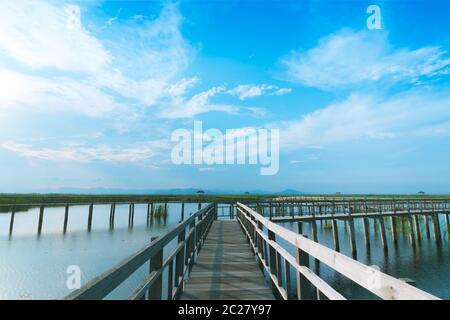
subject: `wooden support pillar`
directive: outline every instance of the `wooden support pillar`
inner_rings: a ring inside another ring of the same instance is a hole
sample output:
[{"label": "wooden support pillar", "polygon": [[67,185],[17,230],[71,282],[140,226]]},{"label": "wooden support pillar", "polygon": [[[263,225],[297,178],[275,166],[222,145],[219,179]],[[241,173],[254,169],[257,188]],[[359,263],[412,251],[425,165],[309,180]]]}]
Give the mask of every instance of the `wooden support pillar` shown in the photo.
[{"label": "wooden support pillar", "polygon": [[134,222],[134,203],[131,203],[129,206],[129,215],[128,226],[129,228],[133,228]]},{"label": "wooden support pillar", "polygon": [[312,214],[313,220],[311,222],[311,230],[313,241],[318,242],[317,228],[317,224],[315,219],[316,215],[315,208],[316,210],[315,204],[312,208]]},{"label": "wooden support pillar", "polygon": [[369,219],[367,218],[363,218],[363,226],[364,238],[365,244],[367,248],[370,248],[370,226]]},{"label": "wooden support pillar", "polygon": [[[308,283],[308,281],[301,273],[297,272],[297,299],[301,300],[308,299],[309,297],[309,291],[310,287]],[[296,259],[298,264],[305,267],[309,268],[309,256],[306,252],[302,250],[297,248],[297,252]],[[301,224],[299,221],[298,226],[298,231],[300,235],[301,233]],[[306,237],[305,235],[302,236]]]},{"label": "wooden support pillar", "polygon": [[69,206],[70,205],[66,204],[65,209],[64,219],[63,228],[63,233],[65,234],[67,231],[68,222],[69,214]]},{"label": "wooden support pillar", "polygon": [[[332,223],[333,240],[334,244],[334,249],[339,252],[340,250],[339,238],[338,233],[338,228],[336,219],[332,219],[331,223]],[[335,207],[333,202],[331,215],[334,217],[335,213]]]},{"label": "wooden support pillar", "polygon": [[15,217],[15,209],[13,206],[11,213],[10,219],[9,232],[9,236],[11,236],[13,232],[14,221]]},{"label": "wooden support pillar", "polygon": [[407,217],[409,225],[409,234],[410,242],[412,246],[415,246],[414,226],[413,219],[411,213],[411,208],[409,202],[408,205],[408,217]]},{"label": "wooden support pillar", "polygon": [[38,226],[38,228],[37,232],[39,236],[40,235],[42,230],[43,221],[44,213],[44,207],[45,206],[41,205],[39,215]]},{"label": "wooden support pillar", "polygon": [[[161,300],[162,298],[162,274],[160,274],[160,275],[150,287],[148,292],[149,298],[149,300]],[[161,269],[162,268],[163,260],[163,248],[161,248],[150,260],[150,268],[149,273],[155,272]],[[155,241],[158,237],[153,237],[152,236],[151,241]]]},{"label": "wooden support pillar", "polygon": [[397,243],[398,239],[397,238],[397,230],[396,217],[392,216],[390,217],[391,223],[391,230],[392,238],[394,243]]},{"label": "wooden support pillar", "polygon": [[[363,225],[364,239],[366,247],[366,248],[370,248],[370,228],[369,219],[366,217],[364,217],[363,220]],[[366,203],[365,201],[364,204],[364,212],[367,216],[368,210]]]},{"label": "wooden support pillar", "polygon": [[200,210],[202,205],[202,204],[200,201],[198,204],[198,210]]},{"label": "wooden support pillar", "polygon": [[115,214],[116,204],[114,203],[112,204],[111,205],[110,212],[110,216],[109,225],[110,229],[114,229],[115,218]]},{"label": "wooden support pillar", "polygon": [[379,222],[380,234],[382,245],[383,250],[386,251],[388,250],[387,242],[386,237],[386,233],[385,228],[384,219],[382,215],[381,208],[379,210],[380,215],[378,219]]},{"label": "wooden support pillar", "polygon": [[450,226],[449,217],[449,213],[446,213],[445,215],[445,219],[447,231],[450,236]]},{"label": "wooden support pillar", "polygon": [[434,238],[436,242],[440,242],[441,239],[440,234],[440,224],[439,220],[438,213],[434,212],[434,205],[433,208],[433,212],[431,216],[432,220],[433,230]]},{"label": "wooden support pillar", "polygon": [[88,220],[88,222],[87,227],[89,233],[91,230],[92,224],[93,208],[93,204],[92,203],[89,207]]},{"label": "wooden support pillar", "polygon": [[333,235],[334,247],[335,251],[338,251],[339,253],[340,249],[338,233],[337,221],[334,218],[332,221],[332,229]]},{"label": "wooden support pillar", "polygon": [[350,246],[353,258],[356,258],[357,254],[357,249],[356,245],[355,232],[354,223],[352,215],[352,209],[349,205],[348,220],[350,235]]},{"label": "wooden support pillar", "polygon": [[186,203],[182,202],[181,207],[181,221],[184,221],[184,216],[185,204]]},{"label": "wooden support pillar", "polygon": [[425,226],[427,239],[430,239],[431,235],[430,237],[430,232],[429,219],[428,214],[424,214],[423,217],[425,222]]},{"label": "wooden support pillar", "polygon": [[421,239],[420,227],[419,224],[418,215],[413,215],[414,225],[415,233],[418,241],[422,240]]}]

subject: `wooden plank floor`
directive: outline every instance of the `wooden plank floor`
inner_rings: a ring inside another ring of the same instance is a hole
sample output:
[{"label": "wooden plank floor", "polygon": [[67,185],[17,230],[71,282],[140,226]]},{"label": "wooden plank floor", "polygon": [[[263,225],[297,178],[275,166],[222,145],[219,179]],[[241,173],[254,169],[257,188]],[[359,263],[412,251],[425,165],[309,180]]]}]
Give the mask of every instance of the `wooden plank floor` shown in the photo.
[{"label": "wooden plank floor", "polygon": [[205,300],[224,299],[237,299],[242,300],[249,299],[262,300],[275,299],[260,270],[247,242],[244,234],[237,221],[231,220],[214,221],[204,244],[199,254],[198,258],[186,283],[181,299],[188,300],[194,300],[201,299]]}]

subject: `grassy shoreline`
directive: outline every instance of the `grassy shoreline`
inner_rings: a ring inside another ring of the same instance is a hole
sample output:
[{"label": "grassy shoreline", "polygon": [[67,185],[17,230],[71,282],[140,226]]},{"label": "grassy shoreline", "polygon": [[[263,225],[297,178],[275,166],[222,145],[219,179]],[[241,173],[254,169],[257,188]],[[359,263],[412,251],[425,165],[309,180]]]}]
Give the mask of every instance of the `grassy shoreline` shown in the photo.
[{"label": "grassy shoreline", "polygon": [[297,195],[261,194],[239,194],[213,195],[209,194],[189,195],[141,195],[119,194],[91,195],[93,194],[0,194],[0,205],[46,204],[45,205],[69,203],[69,204],[86,203],[103,203],[126,202],[168,202],[172,201],[197,202],[209,202],[232,203],[239,201],[251,201],[293,196],[304,198],[344,198],[348,199],[377,198],[392,198],[396,199],[409,198],[435,198],[450,199],[450,194],[354,194],[319,194]]}]

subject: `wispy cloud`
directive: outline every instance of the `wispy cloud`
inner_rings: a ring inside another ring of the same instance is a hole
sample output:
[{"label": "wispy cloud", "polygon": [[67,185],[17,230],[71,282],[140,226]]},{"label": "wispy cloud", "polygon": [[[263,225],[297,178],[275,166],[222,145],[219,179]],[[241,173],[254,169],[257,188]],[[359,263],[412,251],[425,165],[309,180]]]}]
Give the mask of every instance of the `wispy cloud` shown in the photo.
[{"label": "wispy cloud", "polygon": [[446,51],[438,47],[424,47],[413,50],[407,48],[393,49],[388,40],[388,34],[383,31],[363,31],[357,32],[346,29],[320,39],[317,46],[306,51],[295,51],[284,57],[281,61],[286,69],[286,77],[292,81],[308,86],[329,90],[359,87],[369,83],[377,83],[381,81],[394,82],[405,82],[414,83],[438,75],[450,73],[450,60]]},{"label": "wispy cloud", "polygon": [[288,121],[273,125],[280,128],[280,143],[283,150],[290,150],[314,146],[314,147],[340,143],[348,143],[359,140],[406,138],[435,134],[437,135],[450,134],[448,123],[450,116],[450,92],[446,91],[442,92],[435,91],[413,90],[408,92],[388,97],[381,97],[376,95],[356,93],[349,95],[345,100],[314,111],[297,120]]},{"label": "wispy cloud", "polygon": [[279,88],[278,86],[272,85],[263,84],[257,85],[249,84],[247,85],[239,85],[236,87],[227,91],[227,93],[231,95],[236,96],[241,100],[244,100],[250,98],[261,96],[265,94],[278,96],[286,94],[293,90],[289,88]]},{"label": "wispy cloud", "polygon": [[103,145],[94,147],[78,146],[74,145],[58,148],[34,147],[33,145],[17,143],[13,141],[8,141],[1,144],[2,148],[13,152],[25,158],[45,160],[56,161],[70,161],[86,163],[97,161],[118,162],[135,162],[149,159],[160,154],[161,150],[168,146],[161,141],[155,141],[140,144],[130,148],[122,148],[106,146]]},{"label": "wispy cloud", "polygon": [[180,90],[179,86],[172,87],[172,96],[170,100],[164,104],[159,115],[164,118],[191,118],[199,114],[205,113],[213,111],[218,111],[230,114],[241,114],[245,112],[253,116],[260,117],[264,116],[266,113],[262,108],[250,106],[250,107],[233,104],[218,103],[213,101],[213,98],[219,95],[228,93],[226,86],[216,86],[204,91],[197,93],[189,98],[179,94],[185,91],[183,87],[191,84],[192,80],[184,80],[181,85],[182,89]]},{"label": "wispy cloud", "polygon": [[146,107],[153,106],[164,95],[170,95],[180,71],[188,65],[194,52],[180,32],[181,16],[174,4],[167,4],[156,19],[151,20],[114,23],[109,26],[107,39],[100,40],[85,28],[80,17],[80,7],[73,5],[64,5],[39,1],[21,0],[2,3],[0,14],[0,57],[4,55],[16,62],[20,68],[2,70],[2,83],[15,89],[2,94],[2,99],[7,99],[9,107],[56,107],[60,111],[64,108],[78,109],[83,113],[89,115],[100,115],[116,109],[127,98],[127,105],[140,104]]}]

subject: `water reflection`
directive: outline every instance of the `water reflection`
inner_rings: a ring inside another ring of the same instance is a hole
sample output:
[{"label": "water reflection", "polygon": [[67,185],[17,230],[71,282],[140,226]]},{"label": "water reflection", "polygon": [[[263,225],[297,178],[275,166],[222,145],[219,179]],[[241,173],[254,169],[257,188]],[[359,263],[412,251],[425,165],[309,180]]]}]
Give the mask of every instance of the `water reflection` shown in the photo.
[{"label": "water reflection", "polygon": [[[110,229],[110,205],[95,205],[93,209],[91,233],[87,230],[88,224],[89,206],[70,206],[67,232],[63,233],[65,207],[50,207],[45,209],[41,235],[37,236],[39,208],[32,208],[24,212],[16,212],[13,234],[9,237],[10,213],[0,213],[0,299],[51,299],[60,298],[69,293],[66,284],[67,277],[66,268],[71,265],[80,265],[83,284],[149,243],[151,237],[161,235],[177,225],[180,219],[181,204],[170,203],[167,207],[167,214],[160,213],[160,218],[155,215],[147,225],[147,204],[135,204],[133,227],[129,229],[129,205],[116,205],[114,229]],[[125,298],[149,270],[144,266],[116,290],[107,298]],[[189,216],[189,213],[197,211],[197,204],[185,204],[185,217]]]}]

